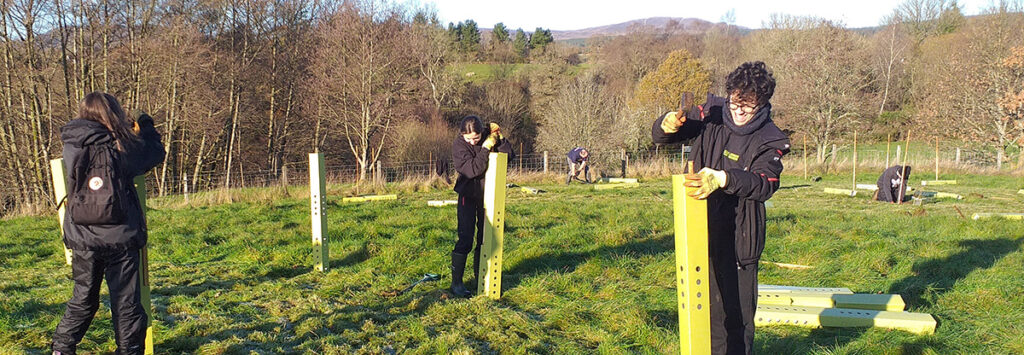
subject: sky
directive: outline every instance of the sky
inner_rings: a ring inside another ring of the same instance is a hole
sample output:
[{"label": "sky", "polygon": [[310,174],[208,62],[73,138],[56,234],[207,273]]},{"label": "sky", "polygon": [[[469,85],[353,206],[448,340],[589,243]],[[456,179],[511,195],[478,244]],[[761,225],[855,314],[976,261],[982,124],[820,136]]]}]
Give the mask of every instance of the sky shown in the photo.
[{"label": "sky", "polygon": [[[772,13],[795,15],[809,15],[840,21],[850,28],[876,26],[902,2],[890,0],[864,0],[842,1],[816,0],[785,0],[781,1],[759,0],[704,1],[638,0],[523,0],[502,1],[465,0],[421,0],[424,5],[433,5],[444,24],[472,19],[482,28],[489,28],[502,21],[508,29],[521,28],[530,32],[537,27],[554,30],[573,30],[613,24],[651,17],[692,17],[719,23],[728,11],[734,10],[736,25],[759,29]],[[992,0],[958,0],[965,15],[975,15],[990,6]]]}]

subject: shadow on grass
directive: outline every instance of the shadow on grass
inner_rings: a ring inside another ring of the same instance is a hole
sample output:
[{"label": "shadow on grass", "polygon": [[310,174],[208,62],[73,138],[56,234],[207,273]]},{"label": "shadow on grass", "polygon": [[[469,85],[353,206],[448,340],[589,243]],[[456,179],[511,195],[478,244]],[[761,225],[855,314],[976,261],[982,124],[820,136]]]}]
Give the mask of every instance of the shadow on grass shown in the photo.
[{"label": "shadow on grass", "polygon": [[350,253],[340,260],[331,261],[330,266],[333,269],[342,268],[359,264],[366,261],[370,258],[370,254],[368,250],[366,242],[363,242],[360,248]]},{"label": "shadow on grass", "polygon": [[1024,239],[980,239],[959,241],[959,245],[966,250],[941,258],[937,258],[915,263],[912,269],[914,274],[895,283],[889,288],[888,293],[897,293],[901,295],[908,306],[923,307],[928,307],[932,305],[935,297],[951,289],[955,283],[977,269],[989,268],[1006,255],[1018,251]]},{"label": "shadow on grass", "polygon": [[799,185],[795,185],[779,187],[778,191],[779,190],[781,190],[796,189],[806,187],[810,187],[813,185],[807,184],[801,184]]},{"label": "shadow on grass", "polygon": [[602,256],[611,256],[627,254],[635,257],[668,253],[674,253],[674,240],[673,235],[667,234],[660,237],[645,239],[614,246],[603,246],[593,250],[578,252],[556,251],[539,256],[526,259],[521,261],[507,271],[503,271],[503,291],[509,289],[517,287],[522,281],[532,276],[554,271],[568,273],[573,271],[581,264],[592,258]]}]

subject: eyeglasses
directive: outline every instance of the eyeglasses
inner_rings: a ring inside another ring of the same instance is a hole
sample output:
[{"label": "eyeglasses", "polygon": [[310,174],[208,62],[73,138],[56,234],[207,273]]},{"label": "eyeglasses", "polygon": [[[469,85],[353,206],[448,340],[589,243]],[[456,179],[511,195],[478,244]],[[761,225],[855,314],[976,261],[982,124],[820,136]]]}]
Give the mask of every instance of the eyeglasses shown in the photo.
[{"label": "eyeglasses", "polygon": [[731,102],[730,102],[729,106],[730,110],[735,111],[742,110],[742,113],[747,114],[751,113],[757,108],[757,104],[750,105],[752,104],[747,104],[743,105]]}]

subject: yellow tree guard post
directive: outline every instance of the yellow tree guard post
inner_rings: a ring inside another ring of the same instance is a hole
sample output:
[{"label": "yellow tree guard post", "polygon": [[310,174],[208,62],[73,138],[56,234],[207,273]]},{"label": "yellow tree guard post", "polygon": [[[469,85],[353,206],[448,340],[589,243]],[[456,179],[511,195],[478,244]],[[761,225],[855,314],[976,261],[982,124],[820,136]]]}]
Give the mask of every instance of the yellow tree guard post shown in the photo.
[{"label": "yellow tree guard post", "polygon": [[479,268],[478,292],[494,300],[500,299],[501,293],[501,277],[503,258],[503,240],[506,188],[507,154],[503,153],[490,153],[487,172],[485,178],[484,205],[485,212],[484,235],[481,253],[481,264]]},{"label": "yellow tree guard post", "polygon": [[342,202],[348,203],[357,202],[382,201],[380,200],[397,200],[397,195],[393,194],[387,195],[371,195],[351,197],[346,197],[342,199]]},{"label": "yellow tree guard post", "polygon": [[782,324],[809,327],[874,327],[903,330],[917,334],[933,334],[936,326],[936,321],[931,315],[924,313],[902,312],[894,312],[886,311],[796,306],[758,305],[755,315],[755,325],[760,326]]},{"label": "yellow tree guard post", "polygon": [[[144,310],[147,316],[147,324],[144,354],[154,354],[154,320],[151,303],[151,283],[149,271],[148,245],[140,249],[139,276],[141,287],[141,302]],[[134,186],[136,190],[143,216],[144,221],[146,218],[146,183],[144,174],[134,178]]]},{"label": "yellow tree guard post", "polygon": [[697,189],[685,186],[685,175],[674,175],[672,179],[675,241],[677,301],[678,305],[680,354],[710,354],[710,326],[708,257],[708,231],[707,204],[705,200],[698,200],[688,195]]},{"label": "yellow tree guard post", "polygon": [[838,294],[854,294],[851,290],[847,288],[808,287],[775,285],[765,284],[758,284],[758,292],[792,292],[815,293]]},{"label": "yellow tree guard post", "polygon": [[637,178],[614,178],[606,177],[598,180],[599,182],[606,183],[637,183],[639,182]]},{"label": "yellow tree guard post", "polygon": [[824,192],[830,194],[844,195],[852,197],[856,196],[857,192],[858,191],[845,189],[830,188],[826,188],[825,187]]},{"label": "yellow tree guard post", "polygon": [[899,312],[905,310],[905,302],[899,294],[832,294],[820,292],[782,292],[764,291],[758,290],[758,305],[782,305],[805,306],[829,308],[842,308]]},{"label": "yellow tree guard post", "polygon": [[611,184],[604,184],[594,185],[594,190],[620,189],[623,188],[635,188],[640,186],[640,183],[613,183]]},{"label": "yellow tree guard post", "polygon": [[430,200],[432,201],[427,201],[428,206],[435,207],[441,207],[451,205],[455,205],[458,203],[457,200]]},{"label": "yellow tree guard post", "polygon": [[325,200],[326,184],[324,166],[324,157],[322,153],[311,153],[309,156],[311,218],[312,228],[312,240],[315,269],[319,271],[326,272],[329,268],[329,248],[327,236],[327,222]]},{"label": "yellow tree guard post", "polygon": [[[60,234],[62,238],[61,243],[63,247],[64,221],[66,209],[66,203],[60,203],[65,199],[67,192],[67,187],[65,179],[66,175],[66,170],[62,159],[52,159],[50,163],[52,180],[54,188],[54,201],[59,204],[58,215],[59,226]],[[72,251],[64,246],[64,253],[67,265],[71,265],[72,261]]]},{"label": "yellow tree guard post", "polygon": [[921,181],[921,185],[924,186],[947,185],[955,185],[958,183],[957,180],[933,180],[929,181]]},{"label": "yellow tree guard post", "polygon": [[975,220],[993,218],[1001,218],[1013,220],[1024,220],[1024,213],[976,213],[972,215],[972,219]]}]

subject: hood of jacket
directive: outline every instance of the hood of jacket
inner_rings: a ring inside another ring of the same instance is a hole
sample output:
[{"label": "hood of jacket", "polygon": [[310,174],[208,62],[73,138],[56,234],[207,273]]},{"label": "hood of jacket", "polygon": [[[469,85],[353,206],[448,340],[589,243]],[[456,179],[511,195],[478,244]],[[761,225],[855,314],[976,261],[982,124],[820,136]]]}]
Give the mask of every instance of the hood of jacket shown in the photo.
[{"label": "hood of jacket", "polygon": [[87,145],[106,143],[113,141],[113,135],[103,124],[93,121],[81,119],[74,119],[61,128],[61,138],[64,143],[74,145],[79,147]]}]

